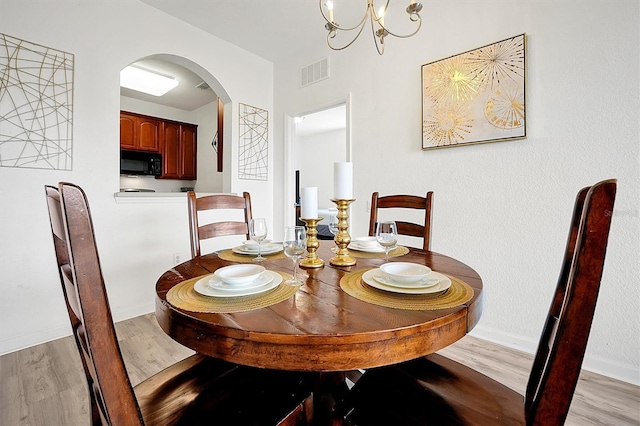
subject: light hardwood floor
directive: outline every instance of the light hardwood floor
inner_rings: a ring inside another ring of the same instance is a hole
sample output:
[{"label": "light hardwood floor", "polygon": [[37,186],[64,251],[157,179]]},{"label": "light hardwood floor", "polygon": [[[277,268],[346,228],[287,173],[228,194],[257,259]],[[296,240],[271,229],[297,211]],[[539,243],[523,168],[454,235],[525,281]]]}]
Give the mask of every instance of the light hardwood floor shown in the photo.
[{"label": "light hardwood floor", "polygon": [[[23,425],[89,425],[87,392],[79,357],[71,336],[9,354],[0,357],[0,425],[6,426]],[[613,380],[584,370],[577,388],[566,424],[579,426],[588,425],[640,425],[640,387]],[[122,352],[133,385],[192,353],[166,336],[158,326],[153,315],[149,314],[116,324]],[[520,392],[524,391],[532,359],[530,355],[468,336],[440,353],[470,366]]]}]

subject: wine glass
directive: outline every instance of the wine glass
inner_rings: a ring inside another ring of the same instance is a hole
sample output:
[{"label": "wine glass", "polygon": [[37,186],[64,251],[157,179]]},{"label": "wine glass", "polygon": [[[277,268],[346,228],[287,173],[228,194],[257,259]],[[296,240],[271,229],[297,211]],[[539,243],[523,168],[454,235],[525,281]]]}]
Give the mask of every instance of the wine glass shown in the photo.
[{"label": "wine glass", "polygon": [[388,262],[388,255],[390,250],[396,246],[397,242],[397,227],[395,221],[384,221],[378,223],[376,229],[376,239],[379,245],[383,247],[385,251],[385,262]]},{"label": "wine glass", "polygon": [[[337,209],[329,209],[329,214],[330,212],[328,227],[329,230],[334,237],[335,239],[335,236],[338,232],[338,226]],[[337,247],[334,245],[335,246],[331,247],[331,251],[335,253],[337,251]]]},{"label": "wine glass", "polygon": [[267,235],[268,229],[267,231],[266,219],[262,218],[249,219],[249,232],[251,239],[258,243],[258,256],[252,260],[256,262],[261,262],[267,259],[261,255],[261,244],[265,239]]},{"label": "wine glass", "polygon": [[284,251],[285,255],[293,260],[294,264],[294,273],[292,279],[285,281],[285,284],[296,286],[302,285],[304,283],[298,280],[297,275],[297,270],[298,260],[302,257],[306,250],[306,232],[304,226],[290,226],[285,228],[283,243]]}]

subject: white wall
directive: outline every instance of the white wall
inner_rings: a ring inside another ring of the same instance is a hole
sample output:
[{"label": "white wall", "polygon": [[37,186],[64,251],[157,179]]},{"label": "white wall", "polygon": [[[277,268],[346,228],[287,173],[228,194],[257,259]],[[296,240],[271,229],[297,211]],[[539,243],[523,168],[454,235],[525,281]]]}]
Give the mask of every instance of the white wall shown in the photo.
[{"label": "white wall", "polygon": [[217,100],[201,107],[193,112],[199,125],[198,130],[198,161],[197,166],[198,178],[195,185],[196,192],[205,192],[214,193],[223,191],[223,173],[217,172],[217,154],[214,150],[211,144],[217,131],[217,113],[218,109]]},{"label": "white wall", "polygon": [[[275,112],[278,117],[295,116],[352,95],[351,128],[356,202],[352,205],[353,235],[365,235],[368,222],[367,202],[373,192],[422,194],[434,190],[433,250],[455,257],[476,269],[482,277],[486,291],[484,313],[475,335],[532,352],[536,346],[562,261],[575,194],[584,186],[612,177],[620,179],[601,291],[584,366],[589,369],[640,384],[640,244],[639,95],[638,2],[630,0],[605,1],[463,0],[425,3],[423,26],[418,35],[405,41],[388,37],[384,56],[378,56],[367,29],[348,50],[331,52],[320,38],[316,47],[275,64]],[[527,138],[522,140],[426,151],[421,150],[421,90],[420,69],[421,65],[523,33],[527,33]],[[297,87],[298,68],[329,55],[331,78],[301,89]],[[276,120],[276,142],[284,139],[283,120]],[[284,159],[283,145],[278,145],[276,155]]]},{"label": "white wall", "polygon": [[225,100],[225,138],[227,170],[225,191],[251,191],[255,213],[272,220],[272,166],[269,182],[239,181],[237,175],[238,103],[242,102],[272,111],[273,95],[273,64],[194,28],[136,0],[93,1],[89,0],[59,0],[52,2],[33,0],[1,0],[0,31],[11,36],[74,54],[73,172],[0,167],[0,293],[0,354],[69,334],[70,329],[56,270],[43,186],[66,180],[81,185],[87,192],[96,229],[96,237],[114,318],[118,320],[154,311],[155,283],[158,277],[172,265],[174,252],[189,257],[189,236],[185,196],[167,197],[155,203],[116,203],[114,195],[119,189],[119,132],[118,119],[120,107],[119,72],[124,66],[140,58],[156,54],[168,55],[195,66],[195,70]]}]

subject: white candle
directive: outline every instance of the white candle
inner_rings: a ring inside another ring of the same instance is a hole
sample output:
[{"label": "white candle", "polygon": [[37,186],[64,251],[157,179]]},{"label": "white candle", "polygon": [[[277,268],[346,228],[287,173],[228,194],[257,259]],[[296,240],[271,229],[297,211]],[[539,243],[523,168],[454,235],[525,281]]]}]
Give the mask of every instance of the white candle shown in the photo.
[{"label": "white candle", "polygon": [[301,218],[306,219],[318,219],[318,204],[317,187],[306,187],[302,189],[301,198]]},{"label": "white candle", "polygon": [[334,198],[339,199],[348,200],[353,199],[353,165],[349,162],[336,162],[334,165]]}]

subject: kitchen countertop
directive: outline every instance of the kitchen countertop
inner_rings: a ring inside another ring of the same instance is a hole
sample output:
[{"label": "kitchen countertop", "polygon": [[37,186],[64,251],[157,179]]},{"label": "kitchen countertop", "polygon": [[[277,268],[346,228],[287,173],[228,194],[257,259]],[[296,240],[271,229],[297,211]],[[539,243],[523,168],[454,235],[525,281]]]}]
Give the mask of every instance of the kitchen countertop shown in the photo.
[{"label": "kitchen countertop", "polygon": [[[186,203],[186,192],[116,192],[114,195],[115,202],[119,204],[136,203]],[[198,196],[211,195],[214,193],[198,193]]]}]

